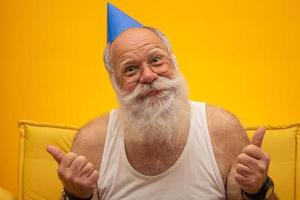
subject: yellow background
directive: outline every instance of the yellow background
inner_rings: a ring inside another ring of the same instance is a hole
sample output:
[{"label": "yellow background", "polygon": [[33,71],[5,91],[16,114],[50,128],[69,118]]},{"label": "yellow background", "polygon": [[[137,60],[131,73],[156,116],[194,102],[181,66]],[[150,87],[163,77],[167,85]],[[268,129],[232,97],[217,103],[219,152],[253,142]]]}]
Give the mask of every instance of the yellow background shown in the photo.
[{"label": "yellow background", "polygon": [[[273,124],[300,121],[300,78],[300,53],[300,26],[299,1],[293,0],[243,0],[181,1],[167,0],[163,1],[129,0],[110,1],[145,25],[159,27],[170,39],[182,71],[188,81],[190,89],[190,97],[195,100],[200,100],[224,107],[237,115],[244,124]],[[16,194],[18,142],[17,120],[24,119],[81,125],[100,114],[108,111],[118,105],[102,61],[102,54],[106,41],[106,1],[98,0],[0,0],[0,116],[1,120],[0,159],[0,186]]]}]

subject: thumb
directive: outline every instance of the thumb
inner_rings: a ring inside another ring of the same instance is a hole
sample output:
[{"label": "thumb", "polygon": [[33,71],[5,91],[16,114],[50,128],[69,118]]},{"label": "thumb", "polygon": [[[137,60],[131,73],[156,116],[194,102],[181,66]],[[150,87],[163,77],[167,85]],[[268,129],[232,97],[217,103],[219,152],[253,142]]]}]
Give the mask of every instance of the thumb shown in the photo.
[{"label": "thumb", "polygon": [[252,138],[251,143],[252,144],[256,145],[257,147],[261,147],[265,133],[265,128],[261,127],[257,129]]},{"label": "thumb", "polygon": [[64,156],[64,152],[59,148],[55,146],[51,145],[48,145],[47,148],[47,152],[55,159],[58,164],[60,164],[60,163]]}]

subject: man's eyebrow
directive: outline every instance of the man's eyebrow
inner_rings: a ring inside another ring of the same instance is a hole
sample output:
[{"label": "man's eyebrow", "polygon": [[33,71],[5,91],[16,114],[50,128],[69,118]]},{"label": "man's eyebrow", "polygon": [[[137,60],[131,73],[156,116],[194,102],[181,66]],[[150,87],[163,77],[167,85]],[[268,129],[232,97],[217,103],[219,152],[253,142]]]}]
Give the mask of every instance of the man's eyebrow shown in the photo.
[{"label": "man's eyebrow", "polygon": [[132,63],[135,61],[131,58],[127,58],[123,60],[120,62],[120,65],[129,64],[127,63]]},{"label": "man's eyebrow", "polygon": [[162,53],[167,54],[161,47],[156,46],[156,47],[151,49],[147,51],[147,54],[149,54],[153,53],[158,52]]},{"label": "man's eyebrow", "polygon": [[[167,53],[161,46],[155,45],[154,47],[149,49],[150,50],[146,50],[146,55],[148,55],[148,56],[152,54],[157,52],[165,54],[167,54]],[[128,64],[129,63],[133,63],[136,61],[132,58],[125,58],[124,61],[121,57],[120,65]]]}]

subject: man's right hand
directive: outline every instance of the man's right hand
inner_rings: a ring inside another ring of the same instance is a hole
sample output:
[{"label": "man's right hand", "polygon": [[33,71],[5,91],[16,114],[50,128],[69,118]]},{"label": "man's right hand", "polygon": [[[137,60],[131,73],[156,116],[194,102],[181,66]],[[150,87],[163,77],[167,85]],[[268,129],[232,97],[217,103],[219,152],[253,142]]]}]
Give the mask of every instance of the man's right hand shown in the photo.
[{"label": "man's right hand", "polygon": [[64,186],[65,190],[69,193],[76,197],[81,198],[87,198],[91,196],[96,188],[96,184],[99,177],[98,171],[94,169],[94,165],[88,161],[84,156],[79,156],[72,152],[64,154],[65,153],[56,146],[48,145],[47,150],[52,156],[58,164],[58,175]]}]

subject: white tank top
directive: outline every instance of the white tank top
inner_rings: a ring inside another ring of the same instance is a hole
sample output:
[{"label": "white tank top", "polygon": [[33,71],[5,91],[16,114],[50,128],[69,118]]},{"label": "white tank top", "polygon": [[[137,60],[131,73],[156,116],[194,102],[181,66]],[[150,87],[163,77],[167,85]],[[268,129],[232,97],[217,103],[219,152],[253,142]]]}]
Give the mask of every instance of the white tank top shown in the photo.
[{"label": "white tank top", "polygon": [[158,175],[152,176],[146,176],[138,172],[132,167],[127,159],[124,146],[124,138],[121,132],[120,125],[117,120],[118,110],[111,111],[110,116],[106,140],[100,170],[100,176],[98,184],[101,200],[118,200],[122,199],[131,200],[197,200],[201,199],[210,200],[214,200],[225,199],[225,191],[224,184],[217,166],[214,156],[206,120],[205,103],[191,102],[191,114],[190,127],[187,142],[179,158],[169,169]]}]

